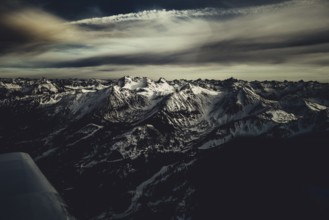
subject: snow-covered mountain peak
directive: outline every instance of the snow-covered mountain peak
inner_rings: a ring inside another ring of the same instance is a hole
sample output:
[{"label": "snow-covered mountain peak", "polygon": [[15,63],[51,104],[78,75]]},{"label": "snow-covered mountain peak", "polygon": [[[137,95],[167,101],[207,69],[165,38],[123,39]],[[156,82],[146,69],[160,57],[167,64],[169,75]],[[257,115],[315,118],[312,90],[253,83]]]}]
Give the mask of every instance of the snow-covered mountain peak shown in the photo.
[{"label": "snow-covered mountain peak", "polygon": [[246,87],[241,87],[243,88],[239,89],[237,96],[237,104],[243,105],[254,104],[258,103],[264,99],[261,97],[252,90],[250,88]]},{"label": "snow-covered mountain peak", "polygon": [[181,87],[180,92],[183,93],[191,93],[195,95],[203,94],[204,95],[212,95],[214,96],[219,94],[220,92],[215,91],[211,89],[207,89],[197,85],[191,83],[187,83]]},{"label": "snow-covered mountain peak", "polygon": [[173,93],[175,89],[174,88],[173,86],[169,85],[167,81],[163,79],[163,78],[157,81],[156,82],[148,78],[144,77],[125,77],[119,80],[119,84],[122,89],[125,89],[130,91],[150,98],[154,98],[156,96],[164,96]]},{"label": "snow-covered mountain peak", "polygon": [[35,85],[35,87],[32,92],[34,94],[41,94],[46,92],[54,94],[58,93],[59,90],[58,90],[57,86],[52,83],[51,81],[47,80],[42,80],[41,82],[37,82]]},{"label": "snow-covered mountain peak", "polygon": [[167,83],[167,80],[164,78],[162,77],[161,76],[157,82],[158,83]]},{"label": "snow-covered mountain peak", "polygon": [[119,84],[122,88],[130,90],[134,90],[142,88],[146,86],[147,82],[148,79],[146,78],[135,77],[135,78],[127,76],[125,76],[119,80]]}]

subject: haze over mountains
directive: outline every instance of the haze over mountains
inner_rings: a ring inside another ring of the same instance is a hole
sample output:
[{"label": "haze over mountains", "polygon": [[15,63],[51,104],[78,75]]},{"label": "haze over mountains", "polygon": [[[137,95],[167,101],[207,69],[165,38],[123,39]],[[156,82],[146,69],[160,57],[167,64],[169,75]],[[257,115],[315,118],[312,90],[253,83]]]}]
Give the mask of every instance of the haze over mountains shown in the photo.
[{"label": "haze over mountains", "polygon": [[[166,81],[163,77],[156,81],[143,77],[125,77],[118,80],[36,79],[0,79],[0,152],[24,151],[30,153],[67,202],[73,215],[81,219],[202,219],[213,215],[218,217],[239,216],[237,212],[229,213],[234,209],[248,211],[247,216],[259,215],[263,212],[252,209],[253,205],[268,211],[276,210],[278,216],[286,210],[293,216],[325,212],[327,180],[323,173],[327,166],[325,158],[327,152],[329,121],[329,84],[314,82],[244,81],[231,78],[223,81],[209,80],[180,80]],[[295,204],[288,209],[289,202]],[[266,197],[261,190],[266,190]],[[307,207],[296,213],[302,207]]]}]

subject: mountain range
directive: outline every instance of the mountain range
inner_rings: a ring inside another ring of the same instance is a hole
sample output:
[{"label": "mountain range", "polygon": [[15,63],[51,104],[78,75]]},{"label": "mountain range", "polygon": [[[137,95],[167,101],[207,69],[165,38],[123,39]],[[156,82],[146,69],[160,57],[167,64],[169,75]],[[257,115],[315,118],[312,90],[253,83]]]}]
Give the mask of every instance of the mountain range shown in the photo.
[{"label": "mountain range", "polygon": [[78,219],[120,219],[131,220],[148,219],[171,220],[204,219],[240,219],[246,217],[269,219],[290,219],[309,215],[310,218],[326,216],[329,203],[329,177],[325,174],[329,164],[326,160],[329,128],[329,84],[315,82],[265,81],[243,81],[232,78],[225,80],[178,80],[168,81],[162,78],[156,81],[144,77],[125,77],[117,80],[75,79],[0,79],[0,153],[20,151],[29,153],[67,202],[71,212]]}]

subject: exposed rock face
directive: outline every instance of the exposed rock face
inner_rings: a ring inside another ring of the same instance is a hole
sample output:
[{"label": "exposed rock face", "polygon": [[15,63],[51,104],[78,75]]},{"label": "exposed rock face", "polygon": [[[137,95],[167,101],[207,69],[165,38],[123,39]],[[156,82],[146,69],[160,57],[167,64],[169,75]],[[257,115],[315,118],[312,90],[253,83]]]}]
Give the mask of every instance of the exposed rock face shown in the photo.
[{"label": "exposed rock face", "polygon": [[211,151],[218,155],[220,146],[230,146],[231,141],[247,136],[269,138],[277,140],[329,132],[329,85],[315,82],[248,82],[232,79],[221,81],[208,80],[186,81],[167,81],[162,78],[156,81],[145,78],[136,78],[127,77],[117,80],[54,80],[0,79],[0,152],[24,151],[30,153],[71,206],[72,213],[80,219],[202,219],[199,211],[198,188],[193,179],[199,168],[205,166],[202,161]]}]

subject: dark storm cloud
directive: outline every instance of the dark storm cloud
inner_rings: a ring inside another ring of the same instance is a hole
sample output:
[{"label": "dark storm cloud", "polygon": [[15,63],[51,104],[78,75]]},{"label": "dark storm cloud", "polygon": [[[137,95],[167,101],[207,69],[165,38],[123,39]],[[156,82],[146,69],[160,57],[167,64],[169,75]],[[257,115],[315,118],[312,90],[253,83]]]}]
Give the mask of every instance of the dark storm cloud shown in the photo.
[{"label": "dark storm cloud", "polygon": [[[262,42],[262,39],[235,39],[216,42],[204,45],[203,47],[198,50],[198,56],[197,61],[200,62],[237,63],[270,63],[274,64],[283,63],[288,63],[302,55],[313,54],[329,53],[329,30],[325,30],[312,33],[306,33],[301,36],[297,36],[293,35],[279,38],[271,42]],[[301,59],[301,62],[308,61]],[[309,61],[309,63],[314,63],[314,61]],[[190,53],[194,52],[192,49]]]},{"label": "dark storm cloud", "polygon": [[107,56],[93,57],[75,60],[66,62],[51,64],[46,64],[45,68],[46,67],[65,68],[70,67],[92,67],[105,65],[109,64],[122,65],[148,65],[150,64],[159,65],[171,63],[174,64],[180,62],[175,58],[177,58],[177,54],[159,56],[158,54],[147,54],[143,53],[143,54],[130,55],[112,56]]},{"label": "dark storm cloud", "polygon": [[[212,63],[227,65],[242,63],[247,64],[289,64],[293,60],[297,63],[301,64],[306,62],[309,64],[329,64],[329,56],[326,60],[326,55],[322,56],[324,60],[310,60],[305,58],[304,56],[315,54],[328,53],[329,51],[329,43],[307,42],[303,45],[299,43],[298,44],[292,43],[292,47],[288,44],[284,43],[281,45],[277,43],[271,45],[265,44],[255,44],[251,45],[246,42],[233,41],[229,42],[228,41],[207,45],[197,50],[182,51],[175,53],[164,53],[160,54],[154,53],[146,54],[144,53],[132,55],[110,56],[98,56],[71,61],[52,64],[41,63],[37,65],[42,65],[45,67],[66,68],[71,67],[93,67],[107,65],[167,65],[171,64],[180,65],[206,65]],[[315,47],[308,47],[311,45]]]}]

